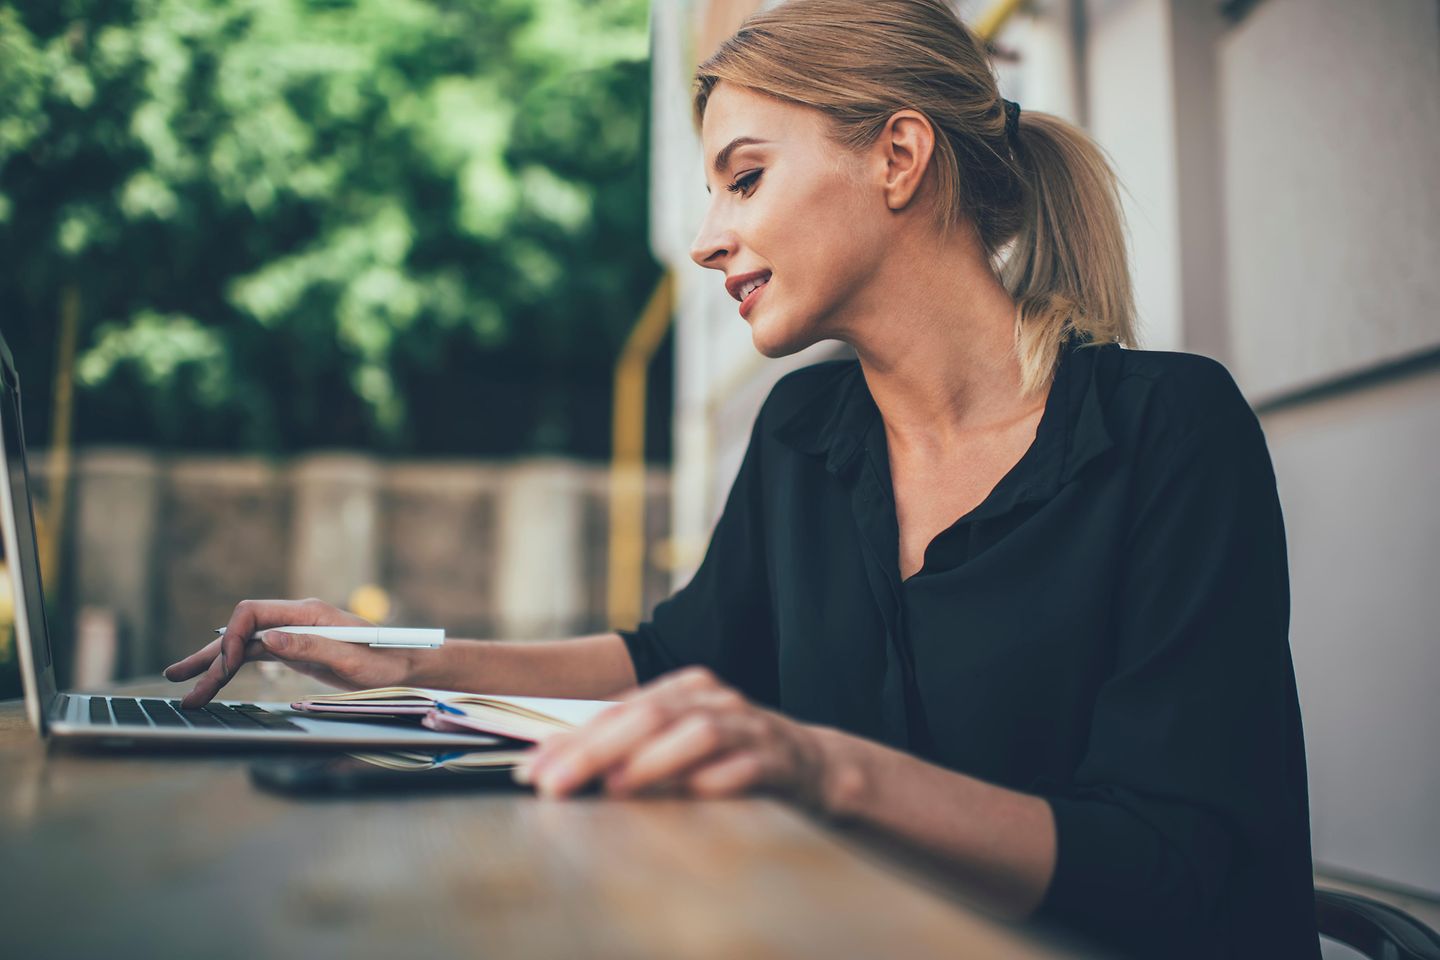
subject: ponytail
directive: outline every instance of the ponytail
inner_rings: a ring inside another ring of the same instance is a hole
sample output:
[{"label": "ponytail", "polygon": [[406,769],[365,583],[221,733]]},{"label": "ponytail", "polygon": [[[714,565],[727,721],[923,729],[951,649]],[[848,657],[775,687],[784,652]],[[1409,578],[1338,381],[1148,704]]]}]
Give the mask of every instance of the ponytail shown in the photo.
[{"label": "ponytail", "polygon": [[1054,115],[1029,113],[1024,114],[1013,139],[1015,160],[1026,185],[1024,214],[999,271],[1002,283],[1017,304],[1016,343],[1022,370],[1022,386],[1028,393],[1039,389],[1052,375],[1061,345],[1073,335],[1083,342],[1134,344],[1134,302],[1127,262],[1125,230],[1115,175],[1098,146],[1082,131]]}]

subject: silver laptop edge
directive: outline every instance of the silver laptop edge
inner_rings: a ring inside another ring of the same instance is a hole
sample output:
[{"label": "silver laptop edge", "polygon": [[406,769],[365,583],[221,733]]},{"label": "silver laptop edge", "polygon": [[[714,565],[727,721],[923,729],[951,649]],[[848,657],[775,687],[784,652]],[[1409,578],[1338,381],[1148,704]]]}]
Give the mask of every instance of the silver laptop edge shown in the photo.
[{"label": "silver laptop edge", "polygon": [[[257,731],[235,728],[116,725],[89,722],[90,695],[58,691],[45,612],[25,454],[18,375],[8,346],[0,335],[0,529],[13,597],[14,631],[28,718],[39,735],[127,743],[195,742],[319,746],[362,746],[398,748],[445,748],[494,746],[502,741],[481,735],[447,734],[409,726],[392,726],[355,720],[329,720],[290,712],[288,703],[257,703],[258,707],[285,714],[285,718],[301,728],[300,733],[283,730]],[[239,701],[216,701],[232,707]]]},{"label": "silver laptop edge", "polygon": [[[22,474],[22,487],[28,497],[28,478],[25,474],[23,428],[19,426],[19,381],[12,354],[0,335],[0,402],[6,405],[6,412],[0,412],[0,485],[0,526],[3,530],[4,553],[10,574],[13,602],[15,643],[19,653],[20,668],[27,713],[31,723],[43,738],[47,732],[47,718],[58,692],[55,684],[53,662],[47,662],[42,670],[37,667],[29,638],[29,604],[19,571],[22,563],[17,526],[19,514],[12,500],[11,470],[18,468]],[[5,418],[13,408],[17,424],[14,445],[22,452],[19,466],[11,465],[8,451],[11,441],[4,428]],[[28,502],[24,505],[28,516],[33,516]],[[31,529],[31,549],[37,551]],[[48,629],[44,640],[48,652]],[[39,614],[44,617],[42,598]]]}]

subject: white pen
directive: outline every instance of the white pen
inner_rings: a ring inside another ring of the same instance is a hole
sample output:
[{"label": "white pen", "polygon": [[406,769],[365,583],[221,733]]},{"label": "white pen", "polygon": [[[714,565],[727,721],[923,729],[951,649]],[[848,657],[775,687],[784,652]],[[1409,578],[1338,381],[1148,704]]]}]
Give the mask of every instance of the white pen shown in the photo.
[{"label": "white pen", "polygon": [[[319,626],[295,625],[291,626],[276,626],[256,631],[256,635],[273,630],[279,632],[312,635],[345,642],[367,644],[372,647],[424,648],[435,648],[443,645],[445,638],[445,629],[377,627],[373,626]],[[216,634],[223,635],[227,628],[223,627],[215,629]]]}]

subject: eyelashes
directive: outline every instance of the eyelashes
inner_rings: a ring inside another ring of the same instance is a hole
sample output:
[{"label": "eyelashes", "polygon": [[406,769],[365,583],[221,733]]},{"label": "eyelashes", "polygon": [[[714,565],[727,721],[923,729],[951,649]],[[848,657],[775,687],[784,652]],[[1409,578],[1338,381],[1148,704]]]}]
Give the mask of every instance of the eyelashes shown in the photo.
[{"label": "eyelashes", "polygon": [[743,196],[748,196],[760,179],[763,169],[757,169],[740,176],[733,182],[726,187],[727,191],[734,193],[739,193]]}]

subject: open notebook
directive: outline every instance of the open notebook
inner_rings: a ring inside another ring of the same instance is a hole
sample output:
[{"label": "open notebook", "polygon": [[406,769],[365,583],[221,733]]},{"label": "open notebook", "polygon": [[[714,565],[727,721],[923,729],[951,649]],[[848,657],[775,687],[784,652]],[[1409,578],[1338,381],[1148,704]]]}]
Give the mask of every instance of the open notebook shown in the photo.
[{"label": "open notebook", "polygon": [[415,687],[383,687],[363,690],[314,696],[293,703],[292,708],[300,711],[375,716],[420,715],[425,726],[442,731],[476,731],[529,742],[539,742],[554,733],[578,727],[614,704],[610,701],[477,694]]}]

